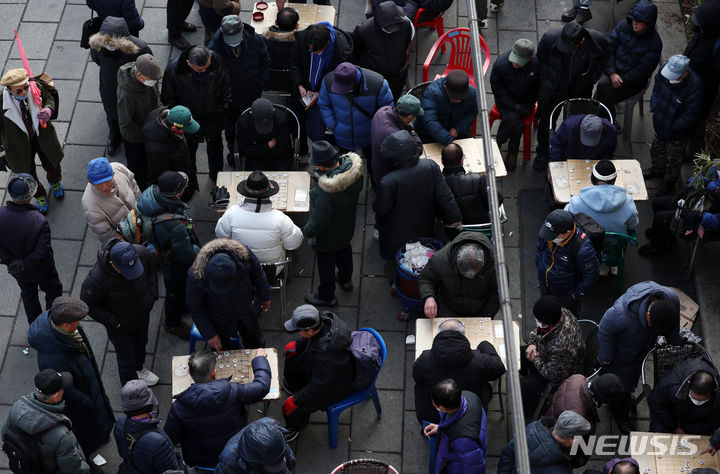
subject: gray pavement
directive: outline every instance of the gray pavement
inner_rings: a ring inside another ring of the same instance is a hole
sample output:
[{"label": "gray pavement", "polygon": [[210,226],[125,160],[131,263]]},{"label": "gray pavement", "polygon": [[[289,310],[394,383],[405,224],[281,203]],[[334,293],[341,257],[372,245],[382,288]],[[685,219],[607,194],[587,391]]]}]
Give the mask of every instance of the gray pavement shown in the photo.
[{"label": "gray pavement", "polygon": [[[48,218],[52,228],[56,262],[66,294],[78,295],[81,284],[94,261],[98,243],[84,222],[79,199],[85,186],[85,165],[90,159],[103,155],[107,128],[97,88],[98,69],[78,44],[82,22],[90,16],[83,0],[0,0],[0,60],[4,70],[21,65],[11,28],[18,27],[34,73],[46,71],[56,80],[61,96],[60,117],[55,123],[61,140],[65,140],[64,179],[66,198],[59,202],[51,198]],[[338,293],[340,305],[336,310],[352,328],[367,326],[380,330],[388,346],[388,359],[377,382],[384,417],[378,421],[369,402],[355,407],[342,414],[338,449],[328,449],[325,415],[317,413],[294,446],[298,457],[297,473],[325,473],[348,459],[369,457],[387,461],[403,473],[426,473],[428,448],[414,416],[412,372],[414,346],[405,344],[405,336],[414,332],[414,324],[395,320],[401,302],[390,295],[376,243],[372,238],[371,194],[363,192],[358,211],[357,226],[353,246],[356,269],[354,277],[355,290],[350,294]],[[27,348],[27,324],[16,284],[2,266],[0,276],[0,419],[4,419],[13,401],[32,390],[32,376],[37,370],[35,350]],[[568,0],[509,0],[497,16],[491,14],[488,28],[483,32],[493,59],[521,36],[537,41],[546,30],[560,27],[559,14],[572,3]],[[518,198],[521,190],[542,188],[541,179],[527,166],[522,166],[500,183],[509,217],[505,230],[505,243],[510,272],[510,298],[515,313],[520,313],[523,299],[531,303],[534,296],[522,279],[535,279],[532,269],[523,278],[519,221],[524,217]],[[153,310],[147,364],[162,380],[154,389],[160,400],[161,414],[166,415],[170,401],[170,356],[187,353],[187,343],[160,331],[161,299]],[[718,354],[720,343],[710,338],[717,305],[713,269],[717,268],[715,247],[712,243],[701,250],[693,280],[701,311],[698,322],[713,354]],[[179,53],[166,43],[164,0],[135,0],[147,25],[139,36],[150,43],[162,66]],[[91,339],[113,407],[119,412],[119,385],[114,350],[100,324],[93,322],[83,323]],[[663,58],[682,51],[686,42],[678,0],[656,1],[660,11],[658,28],[665,44]],[[511,437],[509,412],[501,413],[497,397],[493,398],[488,415],[488,472],[494,472],[502,448]],[[290,309],[301,302],[302,296],[317,284],[312,252],[306,246],[297,251],[297,260],[288,293]],[[207,206],[209,186],[205,155],[198,158],[201,192],[191,202],[202,242],[212,239],[216,217]],[[645,167],[649,164],[648,145],[652,138],[651,114],[640,117],[636,108],[632,144],[618,147],[618,156],[638,158]],[[414,66],[409,82],[421,82],[421,65],[438,34],[420,28],[410,57]],[[363,1],[331,0],[338,9],[337,25],[349,31],[363,18]],[[263,320],[269,345],[281,348],[290,338],[281,331],[281,318],[275,293],[273,309]],[[445,29],[467,25],[467,10],[464,0],[458,0],[445,14]],[[603,31],[611,1],[595,0],[592,5],[593,18],[588,25]],[[652,277],[663,283],[663,277],[644,268],[626,270],[625,286]],[[119,460],[112,440],[100,452],[110,463],[102,469],[115,473]],[[647,428],[647,407],[641,403],[637,414],[638,428]],[[617,433],[608,416],[603,416],[600,433]],[[642,230],[649,225],[649,204],[641,204]],[[632,2],[628,0],[618,5],[615,18],[620,20]],[[4,203],[7,173],[0,173],[0,198]],[[273,403],[269,414],[281,420],[280,404]],[[243,20],[250,21],[250,2],[243,2]],[[187,36],[194,44],[202,41],[202,31]],[[196,5],[189,20],[200,25]],[[7,468],[7,459],[0,455],[0,471]],[[598,467],[604,460],[597,458],[587,467]],[[445,59],[441,56],[431,71],[432,75]],[[259,405],[251,407],[252,416],[258,416]],[[122,150],[111,159],[124,161]],[[614,298],[609,293],[604,300],[608,307]],[[487,78],[488,101],[493,103]]]}]

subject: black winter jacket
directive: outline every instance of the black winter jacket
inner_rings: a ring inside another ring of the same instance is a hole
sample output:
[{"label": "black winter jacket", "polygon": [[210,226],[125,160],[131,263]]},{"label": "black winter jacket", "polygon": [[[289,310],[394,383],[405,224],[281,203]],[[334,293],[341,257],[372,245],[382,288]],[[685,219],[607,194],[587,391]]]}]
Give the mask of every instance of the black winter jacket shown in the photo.
[{"label": "black winter jacket", "polygon": [[513,111],[518,112],[522,108],[532,110],[538,98],[539,81],[537,57],[533,56],[531,61],[521,68],[515,68],[509,60],[510,51],[507,51],[496,59],[491,70],[490,83],[496,104],[501,114],[505,111]]},{"label": "black winter jacket", "polygon": [[[7,265],[16,260],[21,260],[25,269],[14,277],[19,281],[38,281],[45,275],[56,273],[51,240],[51,232],[49,224],[44,216],[38,212],[36,207],[30,204],[18,204],[8,200],[5,206],[0,208],[0,229],[7,230],[0,233],[0,262]],[[11,233],[8,229],[14,229]]]},{"label": "black winter jacket", "polygon": [[[486,175],[472,172],[467,173],[463,167],[458,167],[454,168],[443,168],[443,174],[444,178],[454,197],[461,212],[463,224],[482,224],[490,222],[489,205],[487,195],[487,180]],[[502,204],[504,199],[498,191],[498,203]]]},{"label": "black winter jacket", "polygon": [[[294,89],[301,85],[307,90],[311,90],[310,85],[310,57],[312,54],[309,50],[311,39],[308,29],[295,32],[295,41],[292,49],[290,61],[291,76]],[[335,38],[332,58],[320,73],[316,92],[318,91],[322,82],[322,78],[328,73],[332,71],[341,63],[347,61],[352,61],[353,41],[351,35],[337,28],[333,27]]]},{"label": "black winter jacket", "polygon": [[135,4],[135,0],[86,0],[86,4],[92,9],[96,11],[99,18],[104,19],[109,16],[124,18],[130,31],[134,36],[138,36],[139,32],[144,26],[144,21],[140,16]]},{"label": "black winter jacket", "polygon": [[291,31],[281,31],[274,25],[264,32],[264,38],[270,58],[270,68],[280,70],[290,70],[290,58],[292,53],[292,49],[295,42],[295,30]]},{"label": "black winter jacket", "polygon": [[681,83],[672,84],[660,72],[656,75],[650,102],[650,109],[653,114],[653,123],[655,134],[662,140],[680,140],[686,138],[691,128],[700,117],[703,109],[703,86],[702,82],[696,73],[690,68],[689,74]]},{"label": "black winter jacket", "polygon": [[81,289],[80,298],[87,303],[90,310],[89,315],[95,320],[101,323],[111,330],[129,333],[136,331],[148,324],[150,311],[158,297],[158,287],[157,274],[153,257],[147,249],[140,245],[133,245],[144,268],[143,274],[136,280],[127,280],[110,266],[109,253],[113,246],[122,241],[117,238],[111,238],[103,244],[102,248],[98,252],[96,262],[83,283]]},{"label": "black winter jacket", "polygon": [[[127,425],[127,434],[133,437],[137,440],[133,447],[132,456],[132,465],[140,472],[144,474],[161,474],[169,470],[177,470],[181,469],[175,454],[175,449],[168,435],[158,427],[159,420],[154,422],[139,422],[124,416],[117,420],[113,433],[119,454],[125,460],[130,460],[125,430]],[[152,429],[138,440],[136,433]]]},{"label": "black winter jacket", "polygon": [[[177,105],[182,105],[190,109],[192,116],[200,126],[200,130],[194,134],[188,134],[186,138],[192,142],[200,142],[205,137],[211,137],[225,127],[225,115],[230,107],[232,100],[232,92],[229,75],[221,55],[211,50],[211,65],[201,76],[194,72],[187,64],[189,52],[192,48],[188,48],[176,59],[168,64],[164,74],[161,93],[161,103],[171,108]],[[202,77],[204,85],[199,82]]]},{"label": "black winter jacket", "polygon": [[[273,127],[270,133],[262,134],[257,132],[252,115],[248,112],[237,119],[237,150],[240,156],[244,155],[249,162],[255,165],[261,163],[265,165],[257,169],[267,170],[287,170],[292,168],[285,167],[293,158],[293,148],[289,118],[285,111],[273,108]],[[269,148],[268,143],[273,138],[277,139],[274,148]],[[247,165],[245,169],[256,169]],[[296,126],[293,118],[293,130]]]},{"label": "black winter jacket", "polygon": [[694,33],[689,41],[683,54],[690,58],[690,68],[697,73],[703,83],[704,99],[701,117],[705,117],[712,107],[717,93],[720,80],[720,1],[708,1],[696,8],[694,15],[700,24],[694,27]]},{"label": "black winter jacket", "polygon": [[145,149],[148,160],[149,183],[156,184],[159,177],[164,171],[182,171],[189,175],[190,181],[188,187],[197,189],[197,178],[192,166],[187,142],[185,134],[176,134],[164,123],[169,110],[168,106],[153,110],[148,116],[143,127],[143,134],[145,138]]},{"label": "black winter jacket", "polygon": [[[355,27],[353,34],[353,41],[355,64],[370,69],[383,75],[386,79],[406,77],[408,68],[408,48],[412,39],[412,22],[405,17],[402,8],[392,2],[382,2],[373,12],[374,16]],[[383,28],[400,24],[399,30],[390,33],[383,32]]]},{"label": "black winter jacket", "polygon": [[505,373],[506,369],[494,347],[490,342],[484,341],[477,346],[476,350],[472,350],[468,339],[458,331],[448,330],[439,333],[434,337],[431,350],[425,350],[415,362],[413,366],[413,378],[415,382],[415,403],[416,415],[419,422],[428,421],[434,423],[439,423],[439,416],[430,399],[430,390],[436,383],[451,377],[459,386],[461,390],[468,390],[480,396],[483,391],[487,391],[488,382],[496,379]]}]

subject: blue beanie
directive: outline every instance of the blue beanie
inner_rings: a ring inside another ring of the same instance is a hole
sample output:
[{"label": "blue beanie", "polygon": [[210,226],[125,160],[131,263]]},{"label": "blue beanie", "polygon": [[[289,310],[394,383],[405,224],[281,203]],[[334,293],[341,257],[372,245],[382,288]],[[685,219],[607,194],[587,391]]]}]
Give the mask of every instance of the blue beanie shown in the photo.
[{"label": "blue beanie", "polygon": [[114,173],[109,161],[103,157],[92,159],[88,164],[87,169],[87,177],[91,184],[100,184],[109,181],[113,179]]}]

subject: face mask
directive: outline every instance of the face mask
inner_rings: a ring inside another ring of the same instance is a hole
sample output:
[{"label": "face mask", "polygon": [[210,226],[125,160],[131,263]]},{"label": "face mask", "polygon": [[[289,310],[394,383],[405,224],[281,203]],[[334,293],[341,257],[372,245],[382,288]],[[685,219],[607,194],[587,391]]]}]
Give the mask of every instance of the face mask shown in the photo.
[{"label": "face mask", "polygon": [[536,319],[536,324],[538,328],[545,328],[545,324],[537,320]]},{"label": "face mask", "polygon": [[152,80],[152,79],[150,80],[145,80],[144,79],[143,84],[148,87],[152,87],[159,81],[155,80]]},{"label": "face mask", "polygon": [[689,395],[689,398],[694,405],[699,406],[704,404],[708,402],[709,400],[710,399],[701,401],[693,398],[693,397]]},{"label": "face mask", "polygon": [[24,100],[27,98],[28,94],[27,93],[23,96],[18,96],[11,94],[13,97],[15,99],[19,101]]},{"label": "face mask", "polygon": [[559,238],[555,238],[557,239],[553,239],[552,242],[557,245],[560,245],[563,241],[565,239]]},{"label": "face mask", "polygon": [[228,46],[234,48],[240,45],[241,43],[242,42],[238,42],[236,43],[226,43]]}]

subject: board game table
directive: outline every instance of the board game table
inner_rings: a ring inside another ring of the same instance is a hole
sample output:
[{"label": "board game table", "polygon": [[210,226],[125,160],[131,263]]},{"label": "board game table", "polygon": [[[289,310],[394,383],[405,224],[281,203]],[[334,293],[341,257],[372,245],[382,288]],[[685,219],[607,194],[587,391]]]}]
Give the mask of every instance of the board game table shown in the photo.
[{"label": "board game table", "polygon": [[720,471],[720,453],[713,456],[709,454],[699,455],[709,445],[709,436],[705,436],[686,434],[680,434],[641,432],[630,432],[629,449],[632,456],[639,464],[640,472],[646,474],[691,473],[694,468],[712,468]]}]

